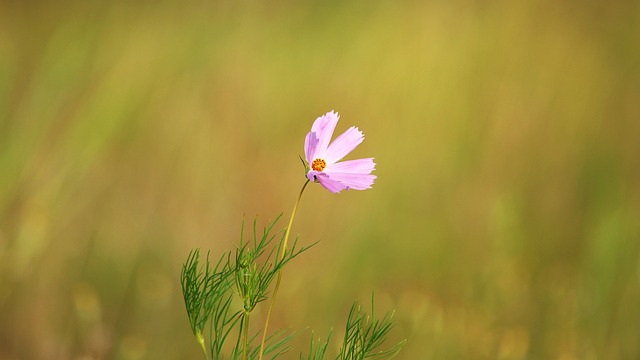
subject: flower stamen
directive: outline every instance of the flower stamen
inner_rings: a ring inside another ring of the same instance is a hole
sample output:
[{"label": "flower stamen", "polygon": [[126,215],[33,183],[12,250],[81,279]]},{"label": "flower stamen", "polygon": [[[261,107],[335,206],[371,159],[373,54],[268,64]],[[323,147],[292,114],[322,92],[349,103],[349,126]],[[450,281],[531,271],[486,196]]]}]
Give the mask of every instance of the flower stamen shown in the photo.
[{"label": "flower stamen", "polygon": [[326,167],[326,163],[325,160],[321,159],[316,159],[312,162],[311,167],[312,169],[316,171],[322,171]]}]

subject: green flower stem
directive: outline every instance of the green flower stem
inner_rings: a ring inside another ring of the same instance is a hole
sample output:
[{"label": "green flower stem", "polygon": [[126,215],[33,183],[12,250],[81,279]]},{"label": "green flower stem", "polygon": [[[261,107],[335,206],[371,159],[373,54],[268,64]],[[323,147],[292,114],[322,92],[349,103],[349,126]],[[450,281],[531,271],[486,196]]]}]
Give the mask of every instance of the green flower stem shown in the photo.
[{"label": "green flower stem", "polygon": [[246,312],[244,318],[244,323],[245,321],[244,327],[244,331],[243,338],[244,336],[243,343],[244,341],[243,352],[243,359],[246,360],[248,359],[247,348],[248,350],[248,337],[249,339],[248,332],[250,320],[250,312]]},{"label": "green flower stem", "polygon": [[[274,290],[273,295],[270,300],[270,304],[265,322],[261,344],[259,356],[259,360],[263,359],[264,350],[266,339],[269,322],[272,310],[279,288],[281,282],[282,274],[282,269],[280,269],[278,275],[276,283]],[[294,205],[291,217],[288,225],[285,232],[283,245],[282,249],[281,258],[284,258],[286,251],[291,228],[303,193],[310,180],[307,179],[302,188]]]}]

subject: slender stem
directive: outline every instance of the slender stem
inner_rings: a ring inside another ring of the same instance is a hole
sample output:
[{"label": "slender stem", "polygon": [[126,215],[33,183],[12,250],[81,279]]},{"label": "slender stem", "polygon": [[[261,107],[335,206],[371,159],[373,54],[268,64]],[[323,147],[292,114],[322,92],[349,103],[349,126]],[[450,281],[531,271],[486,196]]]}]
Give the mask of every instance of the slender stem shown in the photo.
[{"label": "slender stem", "polygon": [[244,327],[244,331],[243,336],[244,338],[243,343],[244,341],[243,348],[243,359],[246,360],[248,359],[247,351],[248,345],[248,333],[250,318],[250,312],[246,312],[245,314],[244,321],[245,322]]},{"label": "slender stem", "polygon": [[289,223],[285,232],[284,241],[281,255],[281,259],[284,258],[286,251],[291,228],[296,214],[297,210],[299,204],[303,193],[310,180],[307,179],[302,188],[294,205]]},{"label": "slender stem", "polygon": [[[268,327],[273,305],[275,301],[279,288],[281,282],[282,274],[282,269],[279,270],[273,294],[271,298],[263,332],[259,356],[259,359],[262,360],[263,358],[265,344]],[[306,187],[310,181],[307,179],[302,188],[294,205],[290,220],[285,232],[283,245],[281,255],[281,259],[285,257],[290,232],[297,210],[299,204],[303,193]]]}]

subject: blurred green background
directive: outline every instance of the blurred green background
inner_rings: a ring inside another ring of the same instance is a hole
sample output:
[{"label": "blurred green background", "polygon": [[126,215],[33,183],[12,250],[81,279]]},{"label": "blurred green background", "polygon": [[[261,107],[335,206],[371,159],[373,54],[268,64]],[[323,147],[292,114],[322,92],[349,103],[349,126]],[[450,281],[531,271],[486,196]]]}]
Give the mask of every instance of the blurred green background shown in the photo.
[{"label": "blurred green background", "polygon": [[[0,4],[0,359],[197,359],[202,357],[189,329],[179,286],[179,270],[190,249],[230,250],[238,239],[242,216],[265,224],[283,211],[286,219],[304,179],[300,159],[305,136],[316,117],[334,109],[341,114],[338,133],[355,124],[365,132],[366,140],[349,158],[376,157],[378,179],[372,190],[334,195],[315,184],[304,195],[294,227],[303,244],[321,242],[289,266],[275,309],[275,325],[295,330],[308,327],[324,338],[333,325],[338,335],[352,301],[376,295],[378,313],[397,308],[393,341],[410,340],[398,359],[639,359],[640,347],[640,5],[633,1],[348,1],[156,1],[5,1]],[[305,349],[310,331],[302,332],[290,359]]]}]

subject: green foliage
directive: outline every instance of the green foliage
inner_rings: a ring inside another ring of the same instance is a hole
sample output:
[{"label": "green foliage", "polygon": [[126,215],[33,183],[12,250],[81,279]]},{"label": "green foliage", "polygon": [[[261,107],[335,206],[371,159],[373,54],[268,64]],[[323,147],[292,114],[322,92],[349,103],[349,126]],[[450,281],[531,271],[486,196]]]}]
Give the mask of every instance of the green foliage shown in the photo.
[{"label": "green foliage", "polygon": [[[289,250],[283,250],[283,236],[277,244],[272,244],[277,235],[273,229],[280,217],[279,216],[258,235],[256,220],[253,224],[253,241],[244,243],[244,220],[242,227],[240,242],[233,257],[230,252],[225,252],[213,267],[210,261],[208,252],[204,266],[200,264],[200,249],[191,251],[182,269],[181,281],[186,310],[191,328],[206,357],[208,353],[212,359],[223,359],[227,341],[233,329],[238,329],[238,334],[234,346],[229,350],[231,359],[247,358],[253,359],[258,357],[259,346],[252,346],[260,331],[248,340],[246,335],[248,331],[250,314],[257,304],[267,299],[269,288],[276,275],[287,263],[310,247],[296,248],[297,240]],[[265,350],[267,358],[275,359],[290,349],[288,343],[292,337],[280,331],[274,333],[267,339]],[[203,333],[209,321],[209,348],[207,352]],[[237,298],[243,303],[242,309],[237,309],[233,301]]]},{"label": "green foliage", "polygon": [[342,360],[385,359],[390,359],[398,353],[406,342],[406,339],[391,348],[386,350],[377,350],[384,342],[386,337],[393,326],[392,320],[394,312],[388,313],[380,320],[374,319],[374,301],[372,296],[372,313],[369,315],[363,312],[360,304],[356,300],[351,308],[346,325],[346,330],[342,346],[337,359]]},{"label": "green foliage", "polygon": [[[229,359],[259,359],[260,344],[256,341],[261,333],[261,329],[255,330],[249,337],[251,313],[258,304],[269,298],[269,288],[278,274],[288,263],[313,245],[297,248],[297,239],[289,249],[284,249],[284,235],[278,242],[274,241],[282,231],[273,232],[280,215],[259,233],[255,219],[253,223],[253,236],[251,241],[244,242],[244,220],[241,229],[240,241],[236,248],[234,256],[229,252],[224,252],[213,267],[207,253],[204,264],[200,264],[200,249],[191,251],[182,269],[181,281],[186,310],[191,328],[207,359],[225,359],[225,353],[229,353]],[[352,306],[347,323],[347,329],[344,342],[337,360],[362,360],[367,358],[388,359],[397,354],[404,341],[389,350],[374,352],[384,341],[392,326],[392,315],[387,314],[380,322],[362,312],[357,302]],[[291,350],[290,342],[295,334],[286,334],[284,330],[277,330],[265,340],[264,359],[276,359]],[[325,342],[315,339],[312,333],[307,360],[321,360],[326,358],[331,333]],[[235,329],[238,333],[233,345],[229,345],[230,335]],[[204,335],[207,322],[209,324],[208,351]],[[300,354],[300,360],[305,358]]]},{"label": "green foliage", "polygon": [[[277,358],[286,353],[291,349],[289,342],[294,338],[295,334],[288,334],[283,330],[278,330],[269,336],[266,340],[264,355],[264,358],[272,360]],[[257,342],[261,333],[261,330],[254,333],[254,335],[247,341],[247,359],[259,359],[260,342]],[[235,360],[236,359],[244,359],[244,344],[241,343],[242,338],[239,336],[235,345],[230,353],[230,358]],[[243,324],[241,321],[240,325],[239,334],[244,332]],[[220,357],[222,360],[224,357]]]},{"label": "green foliage", "polygon": [[221,359],[222,357],[224,344],[230,333],[240,319],[238,315],[242,312],[238,310],[234,312],[231,311],[232,295],[230,294],[225,297],[225,302],[219,303],[212,313],[210,328],[210,352],[212,359]]},{"label": "green foliage", "polygon": [[184,300],[191,328],[198,341],[205,352],[203,335],[206,322],[214,315],[212,324],[217,336],[212,340],[213,348],[221,346],[229,332],[223,329],[232,327],[234,323],[233,316],[228,315],[231,297],[227,295],[230,285],[231,268],[229,262],[229,254],[223,255],[212,269],[208,252],[205,267],[200,267],[200,253],[199,248],[191,251],[183,267],[181,274],[181,281]]},{"label": "green foliage", "polygon": [[[260,238],[257,237],[256,221],[254,219],[253,228],[253,246],[249,243],[243,243],[244,225],[244,220],[243,223],[240,244],[236,249],[235,260],[236,265],[234,269],[236,290],[243,302],[245,312],[251,312],[257,304],[267,299],[268,290],[270,285],[281,269],[291,260],[312,246],[296,249],[297,239],[293,244],[290,249],[286,249],[283,256],[278,256],[282,251],[282,238],[277,247],[273,245],[267,253],[267,251],[274,239],[276,235],[271,235],[274,226],[281,216],[280,214],[269,226],[265,228]],[[264,255],[265,257],[261,262],[256,261]]]},{"label": "green foliage", "polygon": [[[325,341],[323,343],[319,337],[316,341],[313,331],[310,342],[309,351],[308,355],[306,359],[309,360],[321,360],[325,358],[326,351],[331,337],[331,332]],[[305,359],[301,353],[299,359],[301,360]]]}]

